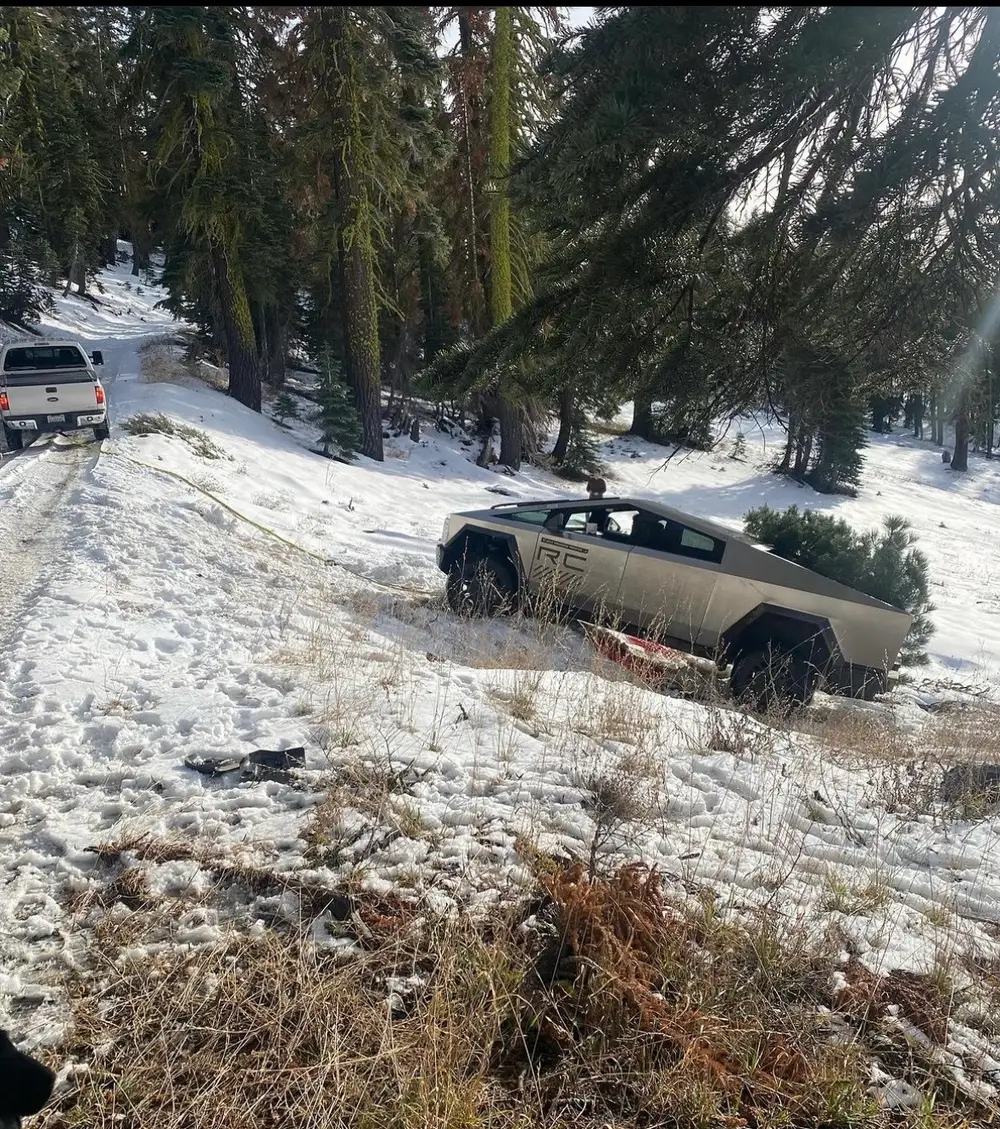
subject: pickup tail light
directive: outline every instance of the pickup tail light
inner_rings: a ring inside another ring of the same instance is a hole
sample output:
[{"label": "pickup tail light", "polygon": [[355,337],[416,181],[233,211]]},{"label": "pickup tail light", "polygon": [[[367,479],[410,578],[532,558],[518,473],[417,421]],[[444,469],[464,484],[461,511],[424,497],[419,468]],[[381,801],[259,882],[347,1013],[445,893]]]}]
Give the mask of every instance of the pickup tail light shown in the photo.
[{"label": "pickup tail light", "polygon": [[9,400],[6,392],[0,392],[0,411],[9,411]]},{"label": "pickup tail light", "polygon": [[96,397],[96,403],[102,406],[105,402],[105,393],[103,387],[97,384],[95,391]]}]

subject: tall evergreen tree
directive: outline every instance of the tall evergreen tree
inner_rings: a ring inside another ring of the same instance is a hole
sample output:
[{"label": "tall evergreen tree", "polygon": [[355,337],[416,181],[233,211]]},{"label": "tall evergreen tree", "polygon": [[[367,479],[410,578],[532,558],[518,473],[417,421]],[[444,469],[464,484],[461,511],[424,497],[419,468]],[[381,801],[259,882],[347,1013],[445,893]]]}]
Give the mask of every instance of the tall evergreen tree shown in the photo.
[{"label": "tall evergreen tree", "polygon": [[66,290],[86,294],[88,273],[106,263],[109,240],[115,233],[120,186],[113,132],[117,109],[113,71],[117,53],[110,15],[97,8],[57,8],[5,7],[0,10],[2,84],[6,90],[0,124],[3,165],[0,176],[8,256],[14,255],[14,269],[30,289],[30,278],[41,272],[53,286],[61,276]]},{"label": "tall evergreen tree", "polygon": [[296,109],[298,135],[317,172],[312,191],[313,235],[321,291],[325,286],[327,299],[314,321],[328,334],[333,293],[339,292],[339,344],[362,426],[362,454],[382,460],[380,311],[385,305],[385,291],[378,270],[378,251],[388,242],[391,225],[387,221],[410,187],[405,149],[413,136],[412,124],[405,121],[406,108],[418,100],[413,93],[427,88],[437,69],[428,36],[429,24],[420,8],[305,8],[293,41],[302,45],[293,70],[303,96]]},{"label": "tall evergreen tree", "polygon": [[229,394],[256,412],[261,409],[261,375],[245,272],[248,217],[259,213],[260,199],[250,174],[253,160],[244,91],[240,85],[239,9],[186,6],[144,9],[139,15],[133,35],[150,96],[157,105],[149,123],[149,173],[159,226],[168,236],[168,271],[165,277],[180,304],[200,289],[219,325],[229,369]]}]

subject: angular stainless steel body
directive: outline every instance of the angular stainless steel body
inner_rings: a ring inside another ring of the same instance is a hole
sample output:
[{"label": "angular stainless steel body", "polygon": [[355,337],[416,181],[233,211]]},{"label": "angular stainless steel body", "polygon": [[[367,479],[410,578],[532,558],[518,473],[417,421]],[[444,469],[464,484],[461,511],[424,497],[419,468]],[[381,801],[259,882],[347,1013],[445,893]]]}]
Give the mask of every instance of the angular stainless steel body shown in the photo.
[{"label": "angular stainless steel body", "polygon": [[438,548],[439,565],[445,572],[454,567],[460,547],[473,544],[498,546],[517,567],[523,594],[531,598],[548,592],[587,618],[624,625],[701,655],[721,656],[758,621],[796,623],[822,639],[831,666],[890,672],[912,622],[909,614],[777,556],[731,529],[654,501],[629,498],[606,498],[598,500],[567,499],[509,504],[451,515]]}]

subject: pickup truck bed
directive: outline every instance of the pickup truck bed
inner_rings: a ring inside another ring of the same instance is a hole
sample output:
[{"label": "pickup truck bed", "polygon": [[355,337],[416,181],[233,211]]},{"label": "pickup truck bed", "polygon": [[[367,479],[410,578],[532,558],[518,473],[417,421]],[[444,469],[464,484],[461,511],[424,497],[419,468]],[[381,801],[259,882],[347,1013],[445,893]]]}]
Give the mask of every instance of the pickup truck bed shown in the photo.
[{"label": "pickup truck bed", "polygon": [[44,432],[61,432],[93,427],[97,438],[106,438],[108,434],[106,394],[93,365],[104,362],[99,352],[90,358],[80,345],[73,342],[12,343],[0,348],[0,417],[9,449],[19,449],[28,440]]}]

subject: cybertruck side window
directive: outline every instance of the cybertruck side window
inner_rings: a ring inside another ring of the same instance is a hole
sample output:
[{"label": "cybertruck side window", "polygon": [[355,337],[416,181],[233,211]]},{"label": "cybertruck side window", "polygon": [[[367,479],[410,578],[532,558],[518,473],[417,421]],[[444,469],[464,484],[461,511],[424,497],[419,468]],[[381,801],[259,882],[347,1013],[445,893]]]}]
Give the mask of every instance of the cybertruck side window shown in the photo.
[{"label": "cybertruck side window", "polygon": [[681,532],[678,550],[679,555],[690,556],[715,563],[721,563],[725,549],[725,542],[711,537],[688,527],[681,527]]},{"label": "cybertruck side window", "polygon": [[513,511],[501,515],[507,519],[540,526],[544,524],[551,511],[545,510],[539,510],[535,511],[527,510]]},{"label": "cybertruck side window", "polygon": [[721,563],[725,549],[725,542],[709,536],[673,520],[640,510],[634,517],[630,540],[639,547],[711,563]]},{"label": "cybertruck side window", "polygon": [[569,511],[562,532],[582,534],[617,542],[627,542],[628,538],[624,531],[630,529],[635,510],[630,508],[624,508],[594,503]]}]

